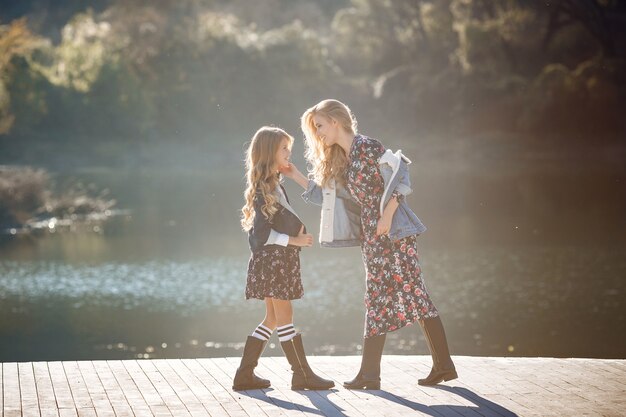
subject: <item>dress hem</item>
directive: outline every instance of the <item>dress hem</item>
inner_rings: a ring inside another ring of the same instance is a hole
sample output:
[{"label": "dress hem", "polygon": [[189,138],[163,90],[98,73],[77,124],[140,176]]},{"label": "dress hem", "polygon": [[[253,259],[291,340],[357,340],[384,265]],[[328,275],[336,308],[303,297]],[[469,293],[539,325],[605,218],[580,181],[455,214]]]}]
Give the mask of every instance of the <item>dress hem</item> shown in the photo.
[{"label": "dress hem", "polygon": [[434,315],[422,318],[417,318],[413,321],[408,321],[404,323],[400,326],[392,330],[382,331],[374,335],[365,335],[362,337],[367,338],[374,337],[383,335],[394,332],[410,325],[412,325],[421,320],[439,317],[439,313],[437,311],[436,315]]}]

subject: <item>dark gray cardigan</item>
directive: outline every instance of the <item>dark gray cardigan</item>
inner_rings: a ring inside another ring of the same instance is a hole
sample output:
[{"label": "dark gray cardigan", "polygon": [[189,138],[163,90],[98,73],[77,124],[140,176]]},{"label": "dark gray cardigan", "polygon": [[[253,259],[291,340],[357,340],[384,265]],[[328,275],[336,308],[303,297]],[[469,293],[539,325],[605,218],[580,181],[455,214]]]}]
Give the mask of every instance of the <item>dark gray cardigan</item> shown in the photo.
[{"label": "dark gray cardigan", "polygon": [[[248,238],[250,249],[253,253],[257,252],[264,248],[279,247],[283,247],[275,244],[265,245],[273,228],[277,233],[282,233],[294,237],[298,235],[303,224],[297,216],[289,210],[280,204],[278,204],[279,208],[270,221],[263,213],[261,209],[265,204],[265,200],[259,190],[256,191],[254,202],[254,210],[255,214],[253,226],[248,233]],[[289,204],[289,200],[287,194],[283,186],[279,184],[286,198]],[[289,247],[296,247],[290,244]]]}]

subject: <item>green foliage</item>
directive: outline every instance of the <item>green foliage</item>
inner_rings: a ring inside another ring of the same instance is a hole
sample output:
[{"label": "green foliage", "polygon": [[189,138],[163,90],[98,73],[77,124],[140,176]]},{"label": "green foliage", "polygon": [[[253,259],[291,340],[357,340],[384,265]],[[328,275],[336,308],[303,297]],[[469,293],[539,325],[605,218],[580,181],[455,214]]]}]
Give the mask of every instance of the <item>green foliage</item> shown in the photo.
[{"label": "green foliage", "polygon": [[99,77],[101,68],[107,63],[116,59],[115,53],[117,48],[114,40],[110,40],[111,36],[111,25],[106,22],[95,22],[92,11],[75,15],[71,21],[66,24],[62,31],[62,42],[56,47],[49,46],[41,50],[45,64],[32,60],[31,65],[34,69],[42,72],[53,85],[73,89],[80,92],[88,92],[91,86]]},{"label": "green foliage", "polygon": [[[273,123],[297,127],[297,119],[304,109],[321,98],[336,97],[352,103],[369,102],[375,104],[358,115],[405,137],[416,129],[507,130],[535,133],[583,131],[621,132],[619,109],[624,105],[626,80],[618,75],[624,66],[621,32],[604,28],[626,13],[615,2],[585,2],[596,11],[595,17],[567,14],[583,3],[570,0],[553,5],[513,0],[400,0],[394,1],[352,0],[325,7],[302,0],[293,3],[269,0],[247,11],[245,2],[197,1],[168,2],[113,1],[99,13],[89,10],[78,13],[62,27],[58,43],[29,34],[23,21],[0,29],[0,50],[7,50],[0,63],[0,130],[9,141],[0,138],[0,146],[15,151],[28,143],[85,153],[106,163],[135,164],[152,143],[210,144],[217,151],[231,138],[246,138],[261,124]],[[269,6],[256,25],[253,10]],[[309,12],[302,21],[293,18],[295,11]],[[21,145],[4,145],[19,137]],[[7,37],[11,30],[21,35]],[[24,45],[11,49],[2,45]]]},{"label": "green foliage", "polygon": [[593,133],[619,131],[621,124],[620,108],[623,102],[624,86],[620,84],[620,75],[626,69],[621,61],[603,59],[596,59],[583,62],[572,70],[561,64],[547,65],[535,79],[527,95],[526,106],[519,120],[519,128],[528,131],[549,127],[550,133],[566,132],[571,134],[593,129]]},{"label": "green foliage", "polygon": [[41,39],[33,35],[26,26],[25,19],[19,19],[12,22],[8,25],[0,25],[0,135],[9,131],[13,125],[15,117],[10,110],[10,95],[8,86],[11,82],[10,75],[13,69],[12,61],[17,57],[25,57],[29,56],[33,49],[41,44]]}]

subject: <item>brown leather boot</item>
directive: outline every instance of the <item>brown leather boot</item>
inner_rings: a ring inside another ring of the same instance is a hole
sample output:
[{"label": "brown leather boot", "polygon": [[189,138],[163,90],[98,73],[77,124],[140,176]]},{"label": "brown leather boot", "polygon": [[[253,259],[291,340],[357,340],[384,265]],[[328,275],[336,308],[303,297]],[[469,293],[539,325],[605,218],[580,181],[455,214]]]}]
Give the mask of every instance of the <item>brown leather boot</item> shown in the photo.
[{"label": "brown leather boot", "polygon": [[444,329],[440,317],[424,319],[419,321],[429,347],[433,361],[433,366],[430,373],[426,378],[417,380],[419,385],[435,385],[443,381],[449,381],[458,377],[454,364],[450,356]]},{"label": "brown leather boot", "polygon": [[327,390],[334,387],[334,382],[320,377],[313,372],[308,363],[306,357],[300,333],[287,342],[281,342],[281,346],[289,363],[290,363],[293,373],[291,390]]},{"label": "brown leather boot", "polygon": [[357,389],[376,390],[380,389],[380,366],[382,354],[386,338],[386,334],[382,334],[374,337],[364,338],[362,358],[360,370],[355,378],[350,381],[344,382],[343,386],[348,389]]},{"label": "brown leather boot", "polygon": [[258,360],[262,353],[267,342],[252,336],[248,336],[246,342],[242,359],[239,367],[234,378],[232,389],[237,391],[268,388],[271,384],[269,380],[258,377],[254,373],[254,368],[258,365]]}]

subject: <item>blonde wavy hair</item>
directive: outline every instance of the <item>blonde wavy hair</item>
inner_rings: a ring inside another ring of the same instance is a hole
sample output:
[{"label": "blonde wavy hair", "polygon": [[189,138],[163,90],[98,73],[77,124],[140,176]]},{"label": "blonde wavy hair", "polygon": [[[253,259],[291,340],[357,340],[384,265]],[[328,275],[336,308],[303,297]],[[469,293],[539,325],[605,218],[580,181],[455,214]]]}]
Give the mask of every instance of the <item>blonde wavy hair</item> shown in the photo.
[{"label": "blonde wavy hair", "polygon": [[353,134],[357,135],[357,121],[348,106],[338,100],[327,99],[306,110],[301,118],[301,128],[305,137],[305,156],[310,165],[309,173],[318,185],[326,186],[332,178],[336,184],[345,185],[345,174],[348,164],[348,157],[340,146],[336,144],[329,147],[317,136],[314,120],[314,116],[319,115],[329,120],[336,120],[344,130]]},{"label": "blonde wavy hair", "polygon": [[244,194],[245,203],[242,209],[242,215],[241,224],[244,231],[249,231],[253,226],[255,214],[254,207],[255,194],[259,191],[266,202],[260,210],[270,220],[278,209],[277,203],[278,199],[273,193],[280,181],[280,176],[275,165],[276,155],[283,140],[287,139],[290,148],[293,144],[294,138],[280,128],[267,126],[262,126],[255,134],[246,152],[246,180],[247,184]]}]

